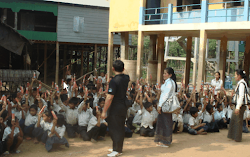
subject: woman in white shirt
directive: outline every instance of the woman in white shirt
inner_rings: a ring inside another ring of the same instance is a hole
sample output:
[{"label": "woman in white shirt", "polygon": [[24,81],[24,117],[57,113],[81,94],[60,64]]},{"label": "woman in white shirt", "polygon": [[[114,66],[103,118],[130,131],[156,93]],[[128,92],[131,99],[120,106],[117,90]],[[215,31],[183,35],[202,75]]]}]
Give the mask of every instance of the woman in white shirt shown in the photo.
[{"label": "woman in white shirt", "polygon": [[157,143],[157,146],[165,147],[169,147],[169,146],[172,142],[172,134],[173,130],[172,129],[173,125],[172,118],[172,113],[164,113],[162,112],[162,108],[163,104],[167,102],[168,100],[172,95],[174,93],[177,91],[176,78],[176,76],[173,69],[171,68],[166,68],[164,71],[163,77],[165,81],[163,85],[161,87],[161,94],[158,106],[158,110],[159,114],[157,119],[156,128],[155,140],[153,141]]},{"label": "woman in white shirt", "polygon": [[214,78],[211,82],[211,84],[215,89],[214,95],[216,99],[216,97],[218,92],[221,88],[223,84],[223,82],[220,78],[220,74],[221,73],[217,72],[215,74],[215,80]]},{"label": "woman in white shirt", "polygon": [[242,135],[243,117],[244,113],[246,109],[246,105],[248,104],[248,99],[249,98],[245,97],[246,92],[248,92],[248,88],[247,84],[244,79],[246,78],[246,76],[245,71],[239,69],[235,71],[235,80],[238,81],[237,88],[236,86],[235,92],[236,102],[236,106],[232,114],[231,120],[230,122],[228,134],[228,138],[235,140],[237,142],[241,142],[242,140]]}]

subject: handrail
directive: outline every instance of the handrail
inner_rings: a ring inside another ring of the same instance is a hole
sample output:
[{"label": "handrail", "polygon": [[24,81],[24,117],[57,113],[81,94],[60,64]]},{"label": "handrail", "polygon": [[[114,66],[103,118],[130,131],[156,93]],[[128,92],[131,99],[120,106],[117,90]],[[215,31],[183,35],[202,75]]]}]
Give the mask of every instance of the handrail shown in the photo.
[{"label": "handrail", "polygon": [[212,3],[208,3],[208,5],[211,4],[224,4],[227,3],[225,4],[230,3],[241,2],[245,2],[243,1],[229,1],[227,2],[222,2]]},{"label": "handrail", "polygon": [[176,7],[176,8],[181,7],[196,6],[201,6],[201,4],[193,4],[189,5],[184,5],[178,6],[173,6],[174,9]]}]

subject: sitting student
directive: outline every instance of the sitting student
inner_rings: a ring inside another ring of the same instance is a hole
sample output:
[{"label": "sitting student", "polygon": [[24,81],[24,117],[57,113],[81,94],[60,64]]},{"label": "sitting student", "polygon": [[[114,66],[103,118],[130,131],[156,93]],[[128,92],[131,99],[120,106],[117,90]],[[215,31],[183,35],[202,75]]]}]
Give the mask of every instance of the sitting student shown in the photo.
[{"label": "sitting student", "polygon": [[231,105],[228,105],[227,112],[226,117],[227,115],[226,119],[227,117],[227,124],[230,124],[230,120],[232,116],[232,112],[233,112],[235,106],[233,104],[229,104]]},{"label": "sitting student", "polygon": [[102,110],[105,104],[105,98],[100,98],[98,102],[98,105]]},{"label": "sitting student", "polygon": [[38,120],[37,111],[37,105],[31,105],[29,109],[29,112],[25,120],[24,133],[25,137],[26,135],[26,140],[31,140],[33,129],[34,131],[35,124],[36,124]]},{"label": "sitting student", "polygon": [[64,146],[69,147],[69,144],[66,138],[64,138],[65,130],[66,130],[64,116],[60,114],[57,114],[57,119],[54,118],[53,121],[53,125],[51,130],[48,135],[49,137],[46,142],[45,147],[48,152],[50,152],[52,149],[54,144],[66,145]]},{"label": "sitting student", "polygon": [[244,133],[249,133],[248,126],[247,127],[248,121],[248,119],[247,121],[249,114],[249,108],[247,107],[244,113],[243,118],[243,124],[242,128],[243,126],[242,131]]},{"label": "sitting student", "polygon": [[[198,114],[201,115],[197,118],[199,118],[199,123],[202,123],[203,119],[202,105],[202,104],[198,102],[196,103],[196,107],[198,110]],[[201,114],[199,113],[202,112]]]},{"label": "sitting student", "polygon": [[88,135],[87,136],[87,132],[88,124],[92,116],[92,110],[88,104],[86,104],[83,100],[80,105],[78,107],[78,126],[79,124],[78,130],[79,134],[80,134],[84,141],[89,141],[90,139]]},{"label": "sitting student", "polygon": [[93,110],[93,116],[90,120],[88,124],[87,133],[87,134],[89,138],[92,142],[96,142],[98,139],[98,137],[100,137],[99,139],[101,138],[102,140],[105,136],[108,124],[105,120],[101,119],[101,115],[102,109],[99,107],[95,107]]},{"label": "sitting student", "polygon": [[16,153],[20,153],[21,152],[18,148],[22,142],[23,140],[23,133],[21,128],[20,128],[18,119],[15,116],[15,119],[12,119],[12,116],[9,116],[7,120],[7,126],[4,131],[3,138],[2,138],[4,150],[6,152],[3,154],[8,155],[10,151],[12,151]]},{"label": "sitting student", "polygon": [[140,133],[141,123],[142,118],[142,114],[141,110],[138,110],[132,122],[133,127],[135,128],[134,133],[139,134]]},{"label": "sitting student", "polygon": [[[53,121],[53,117],[51,113],[52,112],[46,111],[43,113],[39,113],[38,116],[38,121],[35,127],[35,128],[32,133],[35,138],[34,141],[35,144],[39,143],[39,141],[41,141],[45,144],[47,140],[48,136],[48,132],[50,132],[53,125],[52,119]],[[42,117],[42,121],[41,119]]]},{"label": "sitting student", "polygon": [[214,119],[214,113],[213,106],[209,104],[206,106],[206,112],[205,110],[203,117],[204,115],[203,120],[203,122],[207,124],[206,125],[208,126],[208,128],[207,132],[219,132],[219,128],[217,124]]},{"label": "sitting student", "polygon": [[200,120],[199,117],[200,116],[198,112],[199,110],[195,107],[191,107],[190,110],[191,118],[190,116],[189,123],[189,128],[188,130],[189,134],[193,135],[202,134],[200,135],[205,135],[207,134],[206,130],[207,132],[207,128],[206,123],[204,123],[200,124],[199,121]]},{"label": "sitting student", "polygon": [[156,118],[152,111],[153,111],[153,104],[149,102],[147,102],[142,105],[142,96],[141,94],[140,103],[142,111],[142,117],[140,133],[141,136],[146,136],[153,137],[154,135],[154,130],[153,126],[155,122],[156,124]]},{"label": "sitting student", "polygon": [[214,115],[214,119],[217,123],[219,127],[219,129],[226,128],[227,128],[227,123],[224,111],[223,110],[222,104],[218,104],[217,107],[217,111],[215,111]]},{"label": "sitting student", "polygon": [[58,103],[61,108],[65,111],[66,115],[66,130],[69,138],[75,138],[76,136],[76,134],[74,133],[78,132],[78,127],[77,123],[78,117],[78,108],[77,110],[76,106],[78,103],[78,99],[75,97],[74,97],[69,100],[69,104],[70,105],[66,106],[63,101],[62,103],[61,96],[63,97],[63,95],[60,96],[59,92],[58,94],[57,92],[57,96],[59,99]]},{"label": "sitting student", "polygon": [[176,133],[181,133],[183,130],[183,119],[181,114],[181,110],[180,110],[176,111],[176,112],[172,114],[173,126],[173,132]]}]

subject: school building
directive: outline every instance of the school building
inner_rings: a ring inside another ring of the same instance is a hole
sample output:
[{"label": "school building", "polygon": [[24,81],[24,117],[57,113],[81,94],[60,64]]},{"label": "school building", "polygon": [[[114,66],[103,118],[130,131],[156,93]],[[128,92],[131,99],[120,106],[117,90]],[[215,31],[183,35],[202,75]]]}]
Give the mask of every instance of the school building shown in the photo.
[{"label": "school building", "polygon": [[[42,82],[50,84],[54,80],[57,84],[61,78],[62,79],[65,73],[66,65],[71,64],[71,69],[72,73],[76,73],[77,78],[90,71],[92,71],[96,68],[100,71],[106,71],[108,40],[109,14],[109,1],[103,0],[84,0],[75,2],[68,0],[0,0],[0,12],[1,22],[13,28],[16,32],[30,41],[30,44],[25,44],[19,54],[14,53],[5,48],[0,46],[0,69],[27,70],[36,70],[40,72],[39,78]],[[116,33],[114,36],[113,44],[118,55],[120,47],[120,34]],[[8,81],[17,85],[18,82]],[[12,41],[13,43],[19,41]]]},{"label": "school building", "polygon": [[153,80],[162,82],[162,77],[163,71],[166,66],[164,59],[164,37],[178,36],[186,38],[186,48],[185,85],[187,86],[189,82],[191,56],[193,56],[192,51],[192,38],[199,38],[198,48],[197,75],[197,86],[200,87],[205,74],[205,66],[207,39],[215,39],[220,41],[219,48],[219,71],[224,82],[226,68],[228,41],[245,41],[246,43],[245,50],[244,69],[249,77],[249,73],[250,45],[250,33],[249,10],[249,0],[238,1],[214,0],[128,0],[124,1],[110,0],[109,38],[108,61],[108,72],[111,76],[111,71],[113,59],[114,33],[121,33],[121,38],[122,42],[121,49],[121,53],[122,59],[128,62],[127,57],[128,34],[138,34],[137,59],[134,73],[138,79],[142,76],[141,69],[142,64],[141,59],[143,55],[143,42],[145,36],[150,36],[151,54],[149,58],[148,68],[151,68],[150,73],[153,77]]}]

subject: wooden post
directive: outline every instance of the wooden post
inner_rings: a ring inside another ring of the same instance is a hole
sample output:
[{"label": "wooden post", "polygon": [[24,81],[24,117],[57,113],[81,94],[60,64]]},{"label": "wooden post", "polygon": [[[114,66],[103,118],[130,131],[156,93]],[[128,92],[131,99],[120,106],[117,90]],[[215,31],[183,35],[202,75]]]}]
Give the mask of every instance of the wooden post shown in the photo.
[{"label": "wooden post", "polygon": [[199,39],[197,38],[195,38],[194,52],[194,56],[193,69],[193,82],[192,82],[194,87],[195,86],[196,86],[197,72],[197,60],[198,56],[197,58],[198,52],[198,48],[199,44],[198,46]]},{"label": "wooden post", "polygon": [[185,87],[187,87],[189,83],[190,76],[191,60],[192,43],[192,37],[190,36],[188,37],[187,38],[186,53],[186,59],[185,74],[185,80],[184,78]]},{"label": "wooden post", "polygon": [[157,82],[159,83],[163,83],[163,79],[164,63],[164,36],[165,38],[164,34],[160,34],[158,37],[157,42],[157,48],[158,60],[157,75]]},{"label": "wooden post", "polygon": [[89,50],[87,53],[87,72],[89,72]]},{"label": "wooden post", "polygon": [[121,60],[128,60],[128,56],[129,44],[129,32],[122,32],[121,35],[121,47],[120,45],[121,49]]},{"label": "wooden post", "polygon": [[58,86],[59,78],[59,42],[56,42],[56,69],[55,78],[55,82]]},{"label": "wooden post", "polygon": [[226,37],[227,36],[223,36],[221,39],[220,50],[220,58],[219,67],[220,77],[223,82],[223,85],[222,85],[224,88],[225,79],[226,65],[227,49],[227,41],[228,41]]},{"label": "wooden post", "polygon": [[155,60],[156,60],[156,45],[157,35],[150,35],[150,43],[149,48],[150,48],[149,52],[148,61]]},{"label": "wooden post", "polygon": [[[94,71],[97,67],[97,44],[95,44],[94,57],[94,64],[93,62],[94,66]],[[94,75],[97,76],[97,71],[96,72],[95,70]]]},{"label": "wooden post", "polygon": [[141,74],[142,59],[144,46],[144,33],[142,31],[138,31],[138,41],[137,50],[138,48],[137,53],[137,63],[136,76],[139,80],[141,77],[142,72]]},{"label": "wooden post", "polygon": [[83,58],[84,50],[84,46],[82,46],[81,59],[81,67],[80,76],[83,76],[83,62],[84,56]]},{"label": "wooden post", "polygon": [[45,43],[44,48],[44,83],[47,84],[47,43]]},{"label": "wooden post", "polygon": [[245,51],[244,56],[244,70],[246,73],[246,81],[248,84],[249,80],[249,67],[250,63],[249,65],[250,61],[249,63],[250,57],[250,37],[249,35],[246,39]]},{"label": "wooden post", "polygon": [[107,72],[108,78],[109,80],[110,76],[112,76],[113,59],[114,52],[113,41],[114,36],[113,32],[109,32],[109,39],[108,48],[108,52],[107,67]]},{"label": "wooden post", "polygon": [[199,93],[201,85],[203,76],[204,76],[205,58],[206,49],[207,39],[207,34],[206,30],[200,30],[200,39],[199,54],[198,70],[198,71],[197,89]]},{"label": "wooden post", "polygon": [[37,57],[37,71],[39,68],[39,44],[37,44],[37,55],[36,53]]}]

